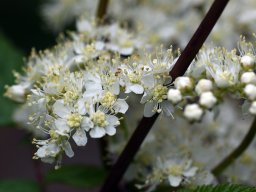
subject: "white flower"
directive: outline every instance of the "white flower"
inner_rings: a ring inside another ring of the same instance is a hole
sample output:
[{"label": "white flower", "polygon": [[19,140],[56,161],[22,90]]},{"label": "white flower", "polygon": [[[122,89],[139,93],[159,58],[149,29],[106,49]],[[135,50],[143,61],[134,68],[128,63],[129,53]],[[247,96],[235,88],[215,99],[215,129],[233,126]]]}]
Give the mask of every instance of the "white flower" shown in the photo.
[{"label": "white flower", "polygon": [[200,96],[199,102],[201,106],[202,104],[202,106],[207,108],[209,109],[211,108],[216,104],[217,100],[215,96],[214,96],[212,92],[203,92]]},{"label": "white flower", "polygon": [[28,87],[28,85],[24,84],[19,84],[15,85],[8,87],[6,92],[5,95],[6,96],[15,101],[20,102],[22,103],[26,101],[26,95]]},{"label": "white flower", "polygon": [[212,81],[207,79],[200,79],[195,88],[195,90],[199,96],[201,94],[204,92],[207,92],[212,90],[213,86]]},{"label": "white flower", "polygon": [[167,87],[160,84],[156,84],[153,89],[147,90],[144,94],[141,100],[141,103],[145,103],[144,112],[144,116],[147,117],[151,117],[156,113],[160,113],[163,111],[166,116],[172,116],[174,109],[173,105],[168,101],[167,100],[167,93],[168,89]]},{"label": "white flower", "polygon": [[175,79],[174,83],[175,87],[181,91],[189,90],[192,89],[193,85],[192,80],[188,77],[179,77]]},{"label": "white flower", "polygon": [[203,114],[203,111],[198,104],[190,104],[186,105],[186,106],[184,110],[184,115],[187,119],[191,121],[195,121],[196,119],[196,121],[200,120]]},{"label": "white flower", "polygon": [[86,124],[90,125],[86,127],[87,132],[88,131],[90,131],[89,133],[92,138],[100,138],[107,134],[111,136],[115,135],[116,131],[116,128],[114,128],[120,124],[119,120],[115,115],[107,114],[107,112],[105,108],[101,106],[98,107],[94,105],[91,105],[90,108],[88,121],[90,121]]},{"label": "white flower", "polygon": [[211,60],[208,64],[207,62],[206,65],[207,75],[212,77],[219,88],[226,88],[237,84],[239,79],[239,74],[241,66],[237,59],[237,56],[235,55],[235,51],[228,52],[228,51],[224,49],[216,48],[214,53],[211,56]]},{"label": "white flower", "polygon": [[169,89],[168,91],[167,98],[168,100],[175,104],[181,101],[182,100],[182,96],[180,91],[177,89]]},{"label": "white flower", "polygon": [[251,107],[250,105],[249,111],[251,114],[256,115],[256,101],[252,102]]},{"label": "white flower", "polygon": [[244,72],[241,76],[241,82],[247,84],[256,84],[256,76],[254,72]]},{"label": "white flower", "polygon": [[254,57],[253,56],[245,55],[243,56],[242,56],[240,61],[243,67],[247,69],[249,69],[253,68],[256,62]]},{"label": "white flower", "polygon": [[76,130],[74,135],[73,136],[74,141],[75,141],[78,146],[85,146],[87,142],[87,139],[85,131],[89,125],[88,126],[89,122],[88,117],[85,117],[85,111],[75,110],[74,108],[67,106],[64,105],[63,101],[59,100],[58,100],[54,103],[53,108],[53,110],[54,114],[58,115],[59,119],[58,117],[54,122],[54,124],[56,128],[56,132],[61,135],[65,136],[69,134],[73,129]]},{"label": "white flower", "polygon": [[244,91],[247,97],[251,100],[252,100],[256,99],[256,86],[252,84],[248,84],[244,89]]}]

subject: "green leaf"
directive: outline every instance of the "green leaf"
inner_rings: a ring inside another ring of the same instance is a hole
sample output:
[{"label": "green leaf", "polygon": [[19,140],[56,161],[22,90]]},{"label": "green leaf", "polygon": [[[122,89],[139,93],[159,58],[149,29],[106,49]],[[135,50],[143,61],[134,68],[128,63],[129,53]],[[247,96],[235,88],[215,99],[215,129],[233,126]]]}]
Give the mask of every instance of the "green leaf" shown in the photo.
[{"label": "green leaf", "polygon": [[35,182],[30,180],[20,179],[11,180],[7,179],[9,180],[0,180],[0,192],[39,192],[40,190],[38,186]]},{"label": "green leaf", "polygon": [[13,111],[17,105],[13,102],[3,96],[3,95],[5,91],[5,85],[9,85],[13,84],[14,80],[14,78],[12,72],[14,70],[21,69],[22,63],[23,65],[23,54],[13,46],[11,42],[2,34],[0,32],[0,64],[1,68],[0,73],[0,104],[1,108],[0,113],[0,125],[9,124],[12,122],[12,115]]},{"label": "green leaf", "polygon": [[230,184],[221,184],[223,185],[219,185],[213,186],[214,185],[204,186],[200,186],[193,190],[185,189],[178,190],[178,192],[256,192],[256,187],[242,185]]},{"label": "green leaf", "polygon": [[49,171],[46,177],[46,182],[51,183],[62,183],[76,187],[90,188],[97,187],[101,185],[105,178],[106,173],[105,172],[102,168],[94,167],[96,166],[80,165],[66,165],[57,170],[53,170]]}]

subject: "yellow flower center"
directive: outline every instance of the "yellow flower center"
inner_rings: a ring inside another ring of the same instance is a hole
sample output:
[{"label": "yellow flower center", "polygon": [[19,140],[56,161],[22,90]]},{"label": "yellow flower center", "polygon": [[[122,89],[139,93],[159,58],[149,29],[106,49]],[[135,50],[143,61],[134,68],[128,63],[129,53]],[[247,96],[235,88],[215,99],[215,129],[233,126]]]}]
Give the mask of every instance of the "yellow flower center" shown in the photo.
[{"label": "yellow flower center", "polygon": [[102,111],[97,111],[97,112],[93,114],[91,118],[94,124],[100,127],[106,127],[108,124],[107,120],[106,122],[106,117],[105,113],[101,112]]},{"label": "yellow flower center", "polygon": [[153,100],[157,101],[159,103],[166,99],[167,99],[167,94],[168,88],[162,85],[158,85],[154,88],[153,93]]},{"label": "yellow flower center", "polygon": [[108,91],[108,92],[105,93],[102,98],[100,102],[102,105],[102,106],[110,108],[108,107],[110,107],[115,103],[116,99],[115,95]]},{"label": "yellow flower center", "polygon": [[74,114],[70,114],[67,119],[67,125],[71,128],[75,128],[79,127],[81,123],[82,117],[81,115],[77,113],[72,113]]}]

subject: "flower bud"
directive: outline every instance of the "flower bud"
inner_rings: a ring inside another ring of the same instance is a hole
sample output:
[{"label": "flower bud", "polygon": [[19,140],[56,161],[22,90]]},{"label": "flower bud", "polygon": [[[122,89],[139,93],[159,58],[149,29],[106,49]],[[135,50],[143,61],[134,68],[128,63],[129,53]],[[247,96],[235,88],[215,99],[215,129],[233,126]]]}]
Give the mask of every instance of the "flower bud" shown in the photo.
[{"label": "flower bud", "polygon": [[195,90],[197,93],[199,95],[204,92],[207,92],[212,90],[213,86],[212,81],[207,79],[200,79],[195,88]]},{"label": "flower bud", "polygon": [[182,100],[182,96],[180,91],[177,89],[169,89],[167,96],[167,99],[173,103],[175,104],[181,101]]},{"label": "flower bud", "polygon": [[174,82],[175,87],[181,91],[191,90],[193,88],[193,84],[191,79],[188,77],[178,77]]},{"label": "flower bud", "polygon": [[251,100],[252,100],[256,99],[256,86],[251,84],[248,84],[244,89],[244,91],[247,97]]},{"label": "flower bud", "polygon": [[247,84],[256,84],[256,76],[254,72],[246,72],[242,74],[241,77],[241,82]]},{"label": "flower bud", "polygon": [[201,94],[200,97],[199,101],[200,105],[209,109],[211,108],[216,104],[217,100],[215,96],[214,96],[212,92],[205,92]]},{"label": "flower bud", "polygon": [[199,108],[201,107],[197,104],[188,104],[185,108],[184,112],[184,116],[189,120],[192,121],[196,120],[200,120],[202,116],[203,112],[202,108]]},{"label": "flower bud", "polygon": [[241,60],[240,60],[243,67],[249,69],[253,68],[253,67],[255,64],[255,58],[253,56],[245,55],[241,57]]},{"label": "flower bud", "polygon": [[21,85],[14,85],[12,86],[7,88],[7,90],[5,94],[5,96],[6,96],[15,101],[20,102],[25,102],[26,98],[25,96],[26,92],[26,87],[25,87]]},{"label": "flower bud", "polygon": [[251,114],[256,115],[256,101],[252,102],[251,107],[250,105],[249,111]]}]

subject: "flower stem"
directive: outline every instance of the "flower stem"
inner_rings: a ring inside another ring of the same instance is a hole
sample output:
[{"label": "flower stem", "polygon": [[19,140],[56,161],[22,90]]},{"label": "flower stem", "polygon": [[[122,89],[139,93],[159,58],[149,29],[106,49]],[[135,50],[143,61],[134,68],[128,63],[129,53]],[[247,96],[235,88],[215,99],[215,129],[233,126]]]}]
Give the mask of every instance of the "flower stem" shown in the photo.
[{"label": "flower stem", "polygon": [[251,143],[255,137],[256,133],[256,118],[255,118],[248,132],[238,147],[232,152],[222,161],[212,170],[212,173],[216,176],[218,176],[220,174],[230,165],[239,157],[243,154],[243,153],[248,147]]},{"label": "flower stem", "polygon": [[96,15],[97,19],[101,20],[104,19],[105,16],[107,12],[107,8],[108,6],[109,0],[99,0],[98,8],[97,9],[97,13]]},{"label": "flower stem", "polygon": [[[170,73],[172,80],[185,73],[191,62],[193,60],[214,26],[227,4],[229,0],[215,0],[210,9],[201,23],[193,36],[179,58],[174,67]],[[111,192],[116,189],[118,184],[140,147],[149,132],[156,120],[159,114],[155,114],[153,117],[149,118],[143,117],[130,139],[127,144],[117,161],[114,165],[110,173],[101,189],[101,192]]]}]

